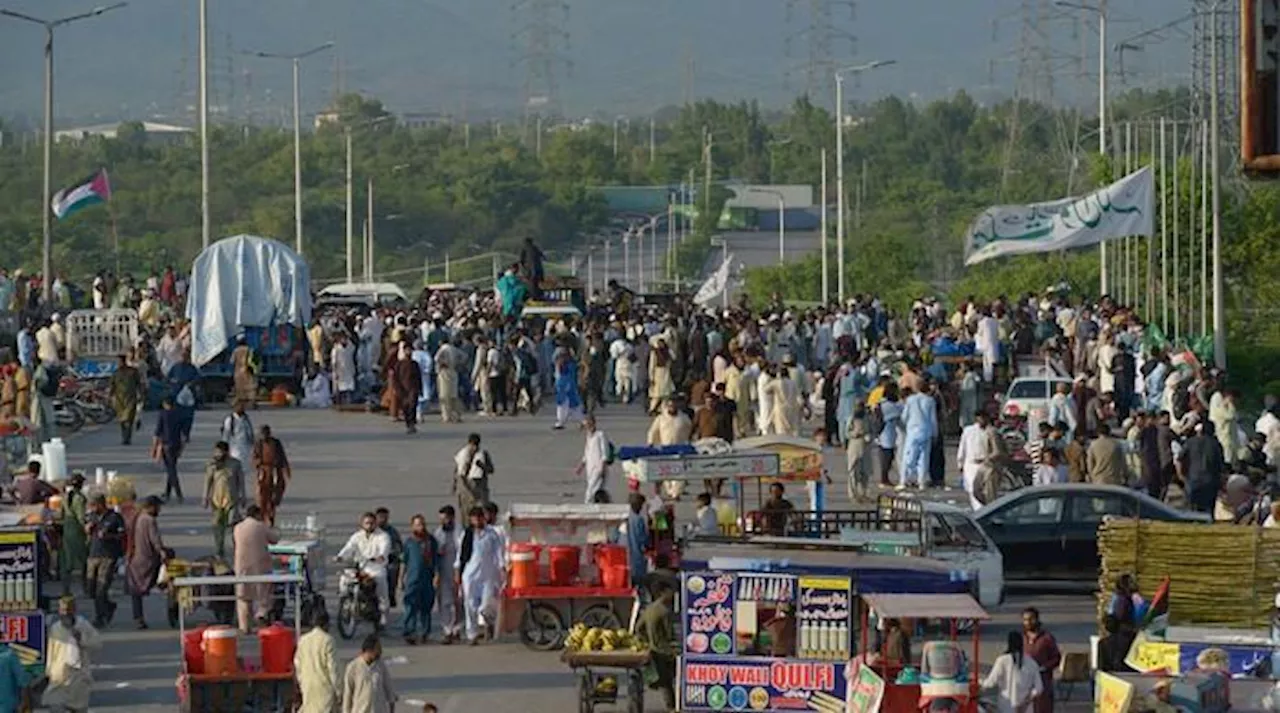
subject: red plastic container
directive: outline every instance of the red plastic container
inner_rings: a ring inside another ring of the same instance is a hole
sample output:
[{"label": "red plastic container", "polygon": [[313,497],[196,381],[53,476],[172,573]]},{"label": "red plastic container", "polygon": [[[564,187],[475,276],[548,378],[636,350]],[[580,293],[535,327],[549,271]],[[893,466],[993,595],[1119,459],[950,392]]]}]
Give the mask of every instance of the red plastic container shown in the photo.
[{"label": "red plastic container", "polygon": [[548,548],[550,568],[550,581],[553,586],[572,586],[578,577],[581,557],[581,550],[578,546],[566,545],[556,545]]},{"label": "red plastic container", "polygon": [[281,674],[290,673],[293,669],[293,661],[296,645],[293,629],[281,625],[277,623],[263,628],[258,631],[261,653],[262,673]]},{"label": "red plastic container", "polygon": [[203,635],[206,627],[198,627],[184,633],[182,642],[183,656],[188,674],[204,674],[204,652],[202,647]]},{"label": "red plastic container", "polygon": [[628,557],[627,548],[621,545],[607,544],[602,544],[597,546],[595,553],[595,563],[601,573],[602,578],[609,565],[621,565],[626,566],[628,562]]},{"label": "red plastic container", "polygon": [[237,630],[233,628],[224,626],[216,626],[205,629],[202,635],[202,643],[205,673],[212,675],[228,675],[236,673],[239,669],[237,637]]},{"label": "red plastic container", "polygon": [[628,569],[627,565],[609,564],[602,571],[602,583],[605,588],[614,589],[622,589],[628,587]]},{"label": "red plastic container", "polygon": [[521,589],[534,587],[538,585],[539,560],[541,547],[537,544],[516,542],[508,545],[510,570],[509,586],[515,589]]}]

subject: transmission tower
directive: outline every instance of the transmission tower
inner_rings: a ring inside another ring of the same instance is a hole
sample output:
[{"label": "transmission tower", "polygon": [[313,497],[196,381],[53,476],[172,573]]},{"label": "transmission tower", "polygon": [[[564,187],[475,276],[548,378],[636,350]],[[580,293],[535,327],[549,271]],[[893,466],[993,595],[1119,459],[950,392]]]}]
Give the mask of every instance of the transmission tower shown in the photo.
[{"label": "transmission tower", "polygon": [[[852,30],[856,13],[855,0],[787,0],[786,24],[795,30],[785,38],[785,54],[791,62],[785,77],[788,86],[792,85],[797,74],[802,76],[804,92],[812,99],[830,96],[834,72],[849,62],[856,55],[856,38]],[[819,105],[828,103],[820,100]]]},{"label": "transmission tower", "polygon": [[[1193,0],[1192,75],[1192,111],[1195,118],[1208,121],[1210,114],[1213,79],[1214,24],[1216,23],[1217,83],[1219,122],[1219,142],[1226,147],[1225,156],[1239,156],[1239,74],[1238,70],[1240,33],[1240,9],[1238,0]],[[1217,12],[1212,11],[1216,4]]]},{"label": "transmission tower", "polygon": [[525,67],[524,108],[526,116],[560,114],[559,74],[562,69],[567,75],[572,73],[572,62],[568,59],[569,33],[563,28],[568,26],[569,5],[561,0],[516,0],[512,6],[518,29],[513,38],[517,45],[518,63]]}]

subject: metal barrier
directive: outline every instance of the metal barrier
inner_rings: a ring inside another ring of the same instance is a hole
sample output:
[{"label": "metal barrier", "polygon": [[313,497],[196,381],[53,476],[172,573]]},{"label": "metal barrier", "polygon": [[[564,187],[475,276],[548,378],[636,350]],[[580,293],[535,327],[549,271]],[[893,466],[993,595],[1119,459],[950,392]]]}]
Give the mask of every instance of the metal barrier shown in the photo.
[{"label": "metal barrier", "polygon": [[73,310],[66,318],[67,359],[81,376],[88,377],[108,375],[114,371],[118,356],[132,349],[138,340],[138,323],[137,312],[131,309],[115,308],[102,310]]}]

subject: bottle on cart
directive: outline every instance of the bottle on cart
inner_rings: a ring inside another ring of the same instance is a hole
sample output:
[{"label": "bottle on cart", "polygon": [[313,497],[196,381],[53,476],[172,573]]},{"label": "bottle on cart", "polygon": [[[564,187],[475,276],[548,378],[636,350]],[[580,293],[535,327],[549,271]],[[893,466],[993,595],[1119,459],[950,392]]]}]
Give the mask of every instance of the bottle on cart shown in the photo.
[{"label": "bottle on cart", "polygon": [[33,575],[27,574],[22,580],[20,600],[24,609],[30,610],[36,608],[35,595],[35,583]]}]

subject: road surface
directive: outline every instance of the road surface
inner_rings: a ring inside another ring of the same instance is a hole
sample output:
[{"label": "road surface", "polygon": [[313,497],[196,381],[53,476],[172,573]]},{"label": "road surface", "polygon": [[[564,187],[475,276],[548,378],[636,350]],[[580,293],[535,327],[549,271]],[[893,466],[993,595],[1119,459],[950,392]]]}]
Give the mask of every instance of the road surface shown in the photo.
[{"label": "road surface", "polygon": [[[535,417],[485,419],[469,415],[465,424],[445,426],[432,419],[413,437],[382,416],[321,411],[261,409],[250,413],[256,426],[267,425],[285,442],[295,475],[279,517],[292,520],[313,512],[329,527],[328,550],[332,555],[355,527],[360,512],[387,505],[394,523],[405,533],[410,515],[424,512],[432,521],[438,508],[448,502],[452,458],[471,430],[481,434],[496,463],[492,494],[501,506],[513,502],[579,502],[584,483],[571,472],[581,455],[582,437],[575,430],[553,431],[547,409]],[[574,680],[554,653],[535,653],[514,642],[473,647],[406,647],[398,638],[387,638],[385,651],[396,689],[404,700],[433,701],[446,713],[480,710],[558,713],[576,709]],[[113,626],[105,632],[105,650],[95,658],[93,711],[145,713],[174,711],[180,637],[164,624],[163,598],[151,597],[147,611],[152,630],[138,632],[128,622],[128,599],[117,593],[120,611]],[[222,410],[198,412],[190,450],[180,467],[188,504],[167,506],[160,517],[164,538],[183,558],[207,554],[211,547],[206,513],[198,507],[203,463],[214,444]],[[989,663],[1002,648],[1006,630],[1018,625],[1021,607],[1034,602],[1066,650],[1085,650],[1095,608],[1089,596],[1053,596],[1013,596],[997,611],[983,638],[983,659]],[[145,439],[128,448],[117,445],[114,426],[74,436],[68,444],[70,466],[90,471],[98,465],[134,477],[141,495],[162,491],[163,471],[148,460]],[[610,406],[599,412],[600,422],[614,444],[641,443],[648,422],[638,407]],[[335,569],[331,564],[326,591],[331,611],[336,595]],[[356,653],[356,642],[339,642],[342,666]],[[835,487],[831,508],[847,507],[842,487]],[[830,453],[827,466],[839,474],[839,454]],[[648,696],[649,710],[660,710],[660,696]],[[615,473],[609,487],[617,494],[623,487]],[[399,707],[399,711],[422,710],[420,705]],[[155,420],[149,412],[143,434]],[[91,611],[89,602],[81,600],[82,611]]]}]

